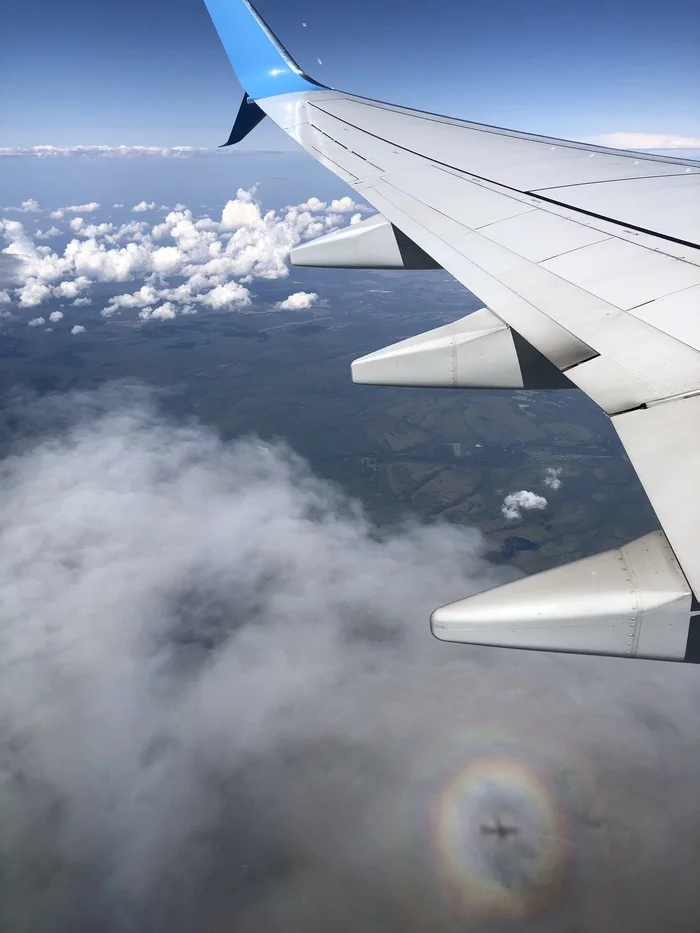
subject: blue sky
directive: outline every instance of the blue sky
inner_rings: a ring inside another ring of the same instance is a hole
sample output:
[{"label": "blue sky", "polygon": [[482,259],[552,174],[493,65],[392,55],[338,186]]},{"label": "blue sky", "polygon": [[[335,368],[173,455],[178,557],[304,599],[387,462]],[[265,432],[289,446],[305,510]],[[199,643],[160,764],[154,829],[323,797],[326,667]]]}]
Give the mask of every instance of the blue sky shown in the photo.
[{"label": "blue sky", "polygon": [[[368,96],[484,122],[576,139],[626,131],[700,138],[700,111],[698,107],[700,7],[695,0],[589,0],[585,3],[503,0],[499,3],[405,0],[398,8],[394,0],[355,0],[341,4],[318,0],[257,0],[259,9],[305,70],[325,83]],[[216,146],[226,138],[242,94],[201,0],[124,0],[116,4],[89,4],[81,0],[25,0],[10,5],[4,12],[2,146],[119,144]],[[285,149],[293,146],[268,120],[244,145],[254,148]]]}]

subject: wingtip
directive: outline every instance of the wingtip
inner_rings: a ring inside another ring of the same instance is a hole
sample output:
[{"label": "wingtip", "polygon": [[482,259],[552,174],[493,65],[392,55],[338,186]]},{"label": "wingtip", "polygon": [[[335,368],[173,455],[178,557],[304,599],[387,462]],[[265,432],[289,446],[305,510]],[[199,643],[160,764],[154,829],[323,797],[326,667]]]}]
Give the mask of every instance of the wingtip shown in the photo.
[{"label": "wingtip", "polygon": [[228,139],[219,148],[229,147],[242,141],[266,116],[265,112],[245,93]]},{"label": "wingtip", "polygon": [[304,73],[250,2],[246,0],[203,0],[238,79],[249,97],[254,100],[288,93],[319,89],[326,87]]}]

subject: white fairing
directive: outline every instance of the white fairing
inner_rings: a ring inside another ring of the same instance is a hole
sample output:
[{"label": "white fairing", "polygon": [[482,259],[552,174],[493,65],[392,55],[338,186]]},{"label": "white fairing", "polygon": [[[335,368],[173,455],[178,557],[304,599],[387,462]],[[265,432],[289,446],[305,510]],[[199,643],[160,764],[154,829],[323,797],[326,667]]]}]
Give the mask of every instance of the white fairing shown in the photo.
[{"label": "white fairing", "polygon": [[391,223],[379,214],[305,243],[290,251],[291,265],[330,268],[405,269],[416,269],[435,268],[436,264],[412,243],[405,241],[403,252]]},{"label": "white fairing", "polygon": [[685,657],[690,621],[691,591],[663,533],[654,532],[623,547],[552,569],[475,595],[435,610],[431,618],[432,633],[441,640],[473,644],[553,651],[682,661]]},{"label": "white fairing", "polygon": [[400,251],[390,223],[379,214],[361,222],[300,245],[290,252],[290,260],[293,265],[303,266],[349,268],[403,268],[403,263]]},{"label": "white fairing", "polygon": [[382,385],[448,388],[523,388],[523,381],[519,361],[510,329],[488,309],[483,308],[455,322],[418,335],[369,354],[352,362],[352,378],[355,383]]}]

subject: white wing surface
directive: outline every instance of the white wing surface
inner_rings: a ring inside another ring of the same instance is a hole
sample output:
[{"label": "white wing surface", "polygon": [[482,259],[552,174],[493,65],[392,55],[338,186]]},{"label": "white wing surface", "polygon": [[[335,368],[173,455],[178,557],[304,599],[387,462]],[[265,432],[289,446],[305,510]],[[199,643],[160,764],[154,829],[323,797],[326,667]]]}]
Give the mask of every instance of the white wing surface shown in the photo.
[{"label": "white wing surface", "polygon": [[352,364],[354,380],[376,384],[545,387],[567,380],[587,393],[611,418],[664,529],[629,546],[460,601],[433,613],[433,633],[447,640],[588,653],[694,660],[693,593],[700,594],[700,553],[695,538],[699,515],[695,487],[700,471],[700,449],[696,429],[700,423],[700,163],[617,150],[465,122],[361,98],[320,86],[299,69],[246,0],[205,0],[212,18],[247,95],[236,125],[245,124],[247,106],[252,126],[266,113],[296,141],[378,210],[380,217],[293,250],[292,261],[304,265],[424,268],[439,264],[482,300],[485,307],[477,315],[370,355]]}]

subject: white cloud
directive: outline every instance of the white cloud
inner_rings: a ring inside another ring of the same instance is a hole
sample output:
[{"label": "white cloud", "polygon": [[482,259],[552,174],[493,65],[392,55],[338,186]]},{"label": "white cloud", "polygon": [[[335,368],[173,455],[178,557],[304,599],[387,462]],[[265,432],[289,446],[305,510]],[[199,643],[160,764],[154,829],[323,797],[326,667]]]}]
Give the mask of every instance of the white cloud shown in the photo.
[{"label": "white cloud", "polygon": [[276,307],[282,310],[286,310],[295,311],[308,309],[317,304],[319,297],[317,293],[308,293],[303,291],[299,291],[290,295],[285,299],[277,303]]},{"label": "white cloud", "polygon": [[7,290],[2,289],[0,292],[0,305],[5,304],[9,304],[12,300],[10,295]]},{"label": "white cloud", "polygon": [[312,196],[304,202],[295,206],[297,210],[306,211],[321,211],[326,209],[327,204],[316,197]]},{"label": "white cloud", "polygon": [[114,231],[114,225],[108,222],[104,222],[99,224],[87,224],[83,226],[79,232],[81,236],[89,238],[97,238],[106,236]]},{"label": "white cloud", "polygon": [[45,231],[39,230],[34,234],[34,239],[45,239],[61,235],[62,231],[56,226],[52,226]]},{"label": "white cloud", "polygon": [[252,192],[239,189],[235,200],[228,201],[222,212],[221,226],[225,230],[237,230],[243,227],[260,226],[263,222],[258,204],[254,202]]},{"label": "white cloud", "polygon": [[148,238],[149,224],[145,221],[133,220],[114,229],[111,233],[104,235],[103,238],[107,244],[114,245],[122,240],[128,239],[134,242],[140,242]]},{"label": "white cloud", "polygon": [[57,310],[50,313],[49,317],[49,321],[53,323],[57,323],[63,320],[64,315],[63,312]]},{"label": "white cloud", "polygon": [[116,209],[123,208],[125,204],[121,203],[115,203],[111,206]]},{"label": "white cloud", "polygon": [[28,327],[38,327],[44,325],[46,322],[44,317],[38,317],[28,321]]},{"label": "white cloud", "polygon": [[82,325],[74,325],[71,329],[71,334],[76,335],[84,333],[86,328]]},{"label": "white cloud", "polygon": [[88,279],[84,276],[80,276],[74,280],[62,282],[53,288],[52,293],[54,297],[67,298],[69,299],[78,297],[79,292],[84,290],[89,287],[90,283]]},{"label": "white cloud", "polygon": [[72,306],[76,307],[85,306],[89,306],[91,303],[91,299],[87,297],[78,298],[72,302]]},{"label": "white cloud", "polygon": [[242,307],[250,305],[251,301],[249,291],[244,287],[235,282],[227,282],[227,283],[215,286],[213,289],[203,296],[196,296],[196,300],[215,309],[220,309],[234,307]]},{"label": "white cloud", "polygon": [[700,137],[691,137],[673,134],[625,131],[591,136],[587,141],[596,144],[614,148],[636,150],[659,149],[700,148]]},{"label": "white cloud", "polygon": [[[166,422],[138,404],[107,408],[99,395],[46,399],[33,422],[50,426],[48,442],[26,442],[3,465],[0,506],[2,736],[3,874],[19,883],[5,907],[4,933],[65,929],[121,933],[126,929],[211,932],[531,929],[590,930],[580,907],[603,875],[618,923],[605,921],[610,903],[603,899],[598,927],[648,933],[662,926],[688,931],[697,926],[697,878],[688,865],[700,833],[697,803],[687,791],[696,778],[697,679],[692,668],[668,674],[669,666],[450,645],[431,639],[426,618],[433,608],[502,582],[508,572],[484,562],[481,536],[452,524],[376,529],[357,506],[288,451],[268,441],[226,444],[208,430]],[[478,827],[505,808],[519,835],[505,841],[483,837]],[[555,904],[556,918],[541,917],[541,904]]]},{"label": "white cloud", "polygon": [[[105,317],[126,310],[150,309],[149,320],[167,317],[171,309],[176,313],[193,313],[197,308],[238,309],[252,305],[250,286],[255,279],[273,280],[288,277],[288,251],[302,241],[329,232],[348,220],[341,212],[352,206],[351,198],[333,201],[340,211],[330,211],[326,203],[315,198],[279,211],[263,211],[252,190],[238,189],[236,196],[224,205],[220,217],[198,216],[180,205],[156,223],[135,219],[121,226],[108,223],[90,224],[80,212],[98,208],[97,202],[60,208],[60,213],[77,214],[68,221],[72,237],[61,253],[37,242],[19,220],[0,220],[0,231],[7,244],[5,251],[21,266],[20,285],[12,295],[24,308],[35,307],[53,298],[75,298],[93,283],[136,283],[134,289],[109,298],[102,312]],[[279,304],[286,309],[310,308],[319,299],[298,292]],[[167,310],[159,315],[152,312],[165,304]],[[89,304],[88,298],[81,298],[80,304]],[[350,218],[354,223],[359,212]]]},{"label": "white cloud", "polygon": [[155,210],[156,206],[155,202],[147,202],[143,200],[132,207],[131,210],[133,212],[143,212]]},{"label": "white cloud", "polygon": [[504,500],[501,511],[505,518],[511,520],[520,519],[522,516],[522,510],[541,510],[547,507],[547,499],[533,492],[525,490],[523,490],[507,495]]},{"label": "white cloud", "polygon": [[37,200],[33,199],[28,199],[21,202],[20,206],[7,206],[1,209],[7,212],[34,213],[42,211]]},{"label": "white cloud", "polygon": [[152,258],[154,271],[166,275],[171,275],[179,271],[185,259],[184,255],[177,247],[171,246],[166,246],[155,249],[152,254]]},{"label": "white cloud", "polygon": [[[409,526],[379,539],[364,516],[285,449],[256,450],[252,443],[225,445],[207,430],[165,425],[140,411],[125,410],[83,424],[6,463],[0,499],[3,626],[3,728],[13,739],[3,747],[3,863],[5,872],[23,880],[7,932],[56,926],[57,910],[75,926],[112,932],[123,926],[122,914],[138,928],[185,930],[176,912],[187,902],[186,916],[212,916],[208,929],[307,929],[295,905],[273,921],[257,901],[295,904],[308,895],[315,929],[351,928],[332,920],[321,886],[339,833],[363,859],[352,864],[352,898],[360,897],[362,919],[377,881],[371,870],[386,850],[386,821],[375,829],[416,742],[430,746],[445,689],[479,670],[463,653],[433,644],[425,621],[432,607],[497,582],[502,573],[481,560],[481,539],[471,530]],[[382,885],[393,892],[403,869],[402,849],[384,867]],[[239,892],[250,889],[245,859],[264,874],[253,899]],[[117,891],[128,905],[116,913],[105,891]],[[333,831],[319,833],[305,813],[312,799],[317,822]],[[484,708],[477,686],[470,682],[472,706]],[[333,871],[346,879],[345,847]],[[212,910],[210,878],[217,878]],[[51,885],[38,866],[49,865]],[[357,929],[382,927],[368,920]],[[413,789],[408,774],[400,790]]]},{"label": "white cloud", "polygon": [[562,468],[556,468],[548,467],[545,471],[545,475],[543,481],[544,485],[553,490],[557,490],[562,487],[562,482],[560,476],[562,472]]},{"label": "white cloud", "polygon": [[118,158],[151,157],[182,158],[211,154],[215,155],[218,151],[202,147],[182,146],[168,147],[146,146],[106,146],[96,145],[63,147],[46,145],[27,147],[0,147],[0,157],[7,156],[27,156],[39,158],[57,158],[79,156]]},{"label": "white cloud", "polygon": [[51,212],[49,216],[55,219],[62,219],[66,213],[91,213],[96,211],[100,208],[100,204],[97,202],[90,202],[85,204],[68,206],[57,209]]},{"label": "white cloud", "polygon": [[339,199],[332,200],[327,209],[330,211],[341,213],[347,213],[354,212],[364,207],[364,206],[357,203],[349,196],[345,196]]},{"label": "white cloud", "polygon": [[51,288],[33,278],[29,278],[26,282],[24,286],[17,290],[20,306],[24,308],[30,308],[35,307],[41,304],[51,296],[52,292]]},{"label": "white cloud", "polygon": [[167,320],[175,318],[176,314],[176,310],[171,303],[165,302],[164,304],[154,309],[149,308],[145,308],[139,312],[139,317],[143,320]]},{"label": "white cloud", "polygon": [[152,285],[144,285],[137,291],[133,293],[128,293],[115,296],[109,299],[109,305],[101,312],[103,316],[109,316],[125,308],[144,308],[150,305],[157,303],[159,299],[159,293]]}]

